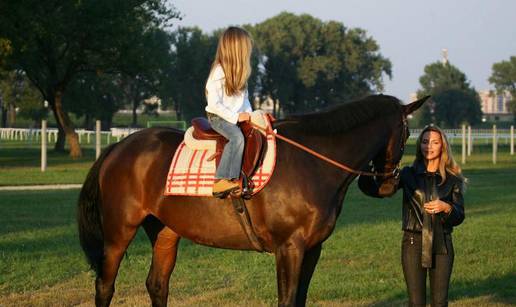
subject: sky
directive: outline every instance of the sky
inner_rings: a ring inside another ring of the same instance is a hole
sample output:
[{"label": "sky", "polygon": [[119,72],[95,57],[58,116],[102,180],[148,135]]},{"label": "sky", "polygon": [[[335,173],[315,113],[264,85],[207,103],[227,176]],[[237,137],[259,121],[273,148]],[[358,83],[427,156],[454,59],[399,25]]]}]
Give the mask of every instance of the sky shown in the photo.
[{"label": "sky", "polygon": [[424,72],[425,65],[441,60],[443,47],[447,49],[449,62],[464,72],[472,85],[479,91],[494,88],[488,81],[493,64],[516,55],[516,0],[434,0],[430,1],[416,0],[309,0],[304,1],[284,0],[221,0],[217,1],[201,0],[169,0],[181,13],[184,19],[174,22],[179,26],[196,26],[208,33],[214,30],[232,25],[253,24],[259,23],[284,11],[299,14],[307,13],[324,21],[339,21],[349,28],[362,28],[380,45],[380,53],[392,62],[392,79],[384,77],[385,88],[383,93],[395,96],[408,102],[409,95],[420,87],[419,78]]}]

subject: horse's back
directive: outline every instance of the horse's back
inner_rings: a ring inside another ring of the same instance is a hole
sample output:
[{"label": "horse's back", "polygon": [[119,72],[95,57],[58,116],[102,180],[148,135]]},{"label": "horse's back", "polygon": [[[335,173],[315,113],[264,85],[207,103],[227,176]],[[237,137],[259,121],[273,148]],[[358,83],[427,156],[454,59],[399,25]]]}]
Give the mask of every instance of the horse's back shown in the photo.
[{"label": "horse's back", "polygon": [[106,158],[102,166],[101,173],[114,171],[112,169],[119,171],[123,169],[127,171],[143,171],[157,162],[162,162],[165,160],[171,160],[175,150],[184,138],[184,132],[175,129],[159,128],[149,128],[132,134],[117,144],[110,154]]},{"label": "horse's back", "polygon": [[103,162],[100,171],[99,181],[103,202],[110,206],[118,206],[118,204],[132,202],[136,206],[141,207],[141,203],[148,204],[156,203],[155,198],[162,194],[169,167],[175,151],[183,139],[184,132],[175,129],[161,128],[149,128],[132,134],[117,144]]}]

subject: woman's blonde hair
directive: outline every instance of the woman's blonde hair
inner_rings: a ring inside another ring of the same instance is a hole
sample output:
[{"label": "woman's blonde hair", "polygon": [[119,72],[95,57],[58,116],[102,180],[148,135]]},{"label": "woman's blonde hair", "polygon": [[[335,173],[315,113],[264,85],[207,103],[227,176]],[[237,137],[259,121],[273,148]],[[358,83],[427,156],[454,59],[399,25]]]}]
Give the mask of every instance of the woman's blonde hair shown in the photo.
[{"label": "woman's blonde hair", "polygon": [[218,45],[215,58],[211,68],[211,73],[217,65],[221,65],[225,75],[225,91],[228,96],[236,95],[247,87],[247,81],[251,73],[251,66],[252,40],[250,34],[244,29],[237,27],[230,27],[225,30],[219,39]]},{"label": "woman's blonde hair", "polygon": [[440,159],[438,170],[442,180],[440,184],[443,184],[446,180],[447,172],[459,178],[464,183],[466,182],[466,178],[462,175],[462,170],[453,157],[452,150],[451,146],[450,146],[445,133],[438,127],[434,125],[427,125],[423,130],[419,136],[416,143],[416,158],[413,164],[422,163],[426,166],[425,159],[421,150],[421,145],[423,137],[426,132],[433,131],[439,133],[441,138],[441,143],[442,143]]}]

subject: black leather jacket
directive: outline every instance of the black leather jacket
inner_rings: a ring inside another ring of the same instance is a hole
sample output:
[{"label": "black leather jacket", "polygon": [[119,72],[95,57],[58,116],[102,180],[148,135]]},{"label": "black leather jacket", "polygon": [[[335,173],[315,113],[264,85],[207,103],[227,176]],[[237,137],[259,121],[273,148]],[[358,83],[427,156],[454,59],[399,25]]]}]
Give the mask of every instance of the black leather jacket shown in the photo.
[{"label": "black leather jacket", "polygon": [[[403,188],[402,229],[406,231],[417,232],[422,232],[423,216],[423,203],[436,199],[436,197],[452,206],[452,210],[447,214],[443,212],[436,214],[439,219],[444,233],[452,233],[453,227],[462,223],[464,219],[463,183],[461,179],[451,174],[447,174],[445,182],[441,184],[441,177],[438,173],[428,173],[424,164],[420,163],[413,166],[404,167],[401,172],[399,183],[397,188]],[[378,197],[378,185],[372,177],[361,176],[359,179],[359,187],[366,195]]]}]

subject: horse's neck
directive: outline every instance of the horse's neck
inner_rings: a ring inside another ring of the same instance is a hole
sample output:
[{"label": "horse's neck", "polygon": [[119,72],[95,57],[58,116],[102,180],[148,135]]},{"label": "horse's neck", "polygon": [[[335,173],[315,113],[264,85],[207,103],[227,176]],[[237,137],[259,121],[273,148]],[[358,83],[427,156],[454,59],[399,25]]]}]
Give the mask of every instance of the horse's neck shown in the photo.
[{"label": "horse's neck", "polygon": [[[335,220],[328,223],[335,223],[348,188],[356,175],[343,170],[329,163],[322,161],[318,161],[307,153],[284,142],[278,144],[282,163],[278,166],[285,172],[279,172],[279,175],[274,177],[279,184],[275,185],[280,191],[279,195],[285,194],[285,187],[290,183],[302,188],[298,193],[294,193],[293,197],[300,201],[305,201],[307,205],[317,207],[327,212],[333,212]],[[323,135],[315,135],[308,133],[301,133],[297,130],[286,127],[280,127],[278,132],[300,143],[331,159],[360,171],[376,154],[387,141],[389,128],[384,126],[389,122],[381,120],[374,120],[348,131]],[[296,187],[291,190],[296,191]]]},{"label": "horse's neck", "polygon": [[[287,128],[279,129],[281,134],[283,132],[287,137],[291,137],[298,142],[333,160],[346,165],[356,170],[360,170],[371,160],[387,141],[390,130],[387,126],[388,121],[384,119],[376,119],[350,130],[339,133],[329,133],[326,135],[315,135],[308,133],[302,133],[291,131]],[[326,162],[314,163],[307,153],[291,146],[282,144],[285,151],[283,154],[289,157],[287,164],[289,169],[305,170],[299,173],[304,181],[309,181],[313,184],[319,186],[324,186],[328,196],[333,195],[338,199],[343,197],[347,187],[356,175],[345,171],[337,167]],[[304,178],[306,174],[307,169],[315,175]]]},{"label": "horse's neck", "polygon": [[386,120],[381,118],[382,119],[377,119],[346,132],[343,136],[343,141],[346,145],[344,152],[348,153],[347,156],[351,156],[350,162],[356,167],[360,167],[372,160],[379,150],[385,147],[389,138],[391,132]]},{"label": "horse's neck", "polygon": [[389,126],[385,118],[376,119],[347,131],[334,135],[330,135],[322,137],[321,146],[328,155],[339,162],[347,165],[355,169],[359,169],[371,160],[386,143],[391,132]]}]

